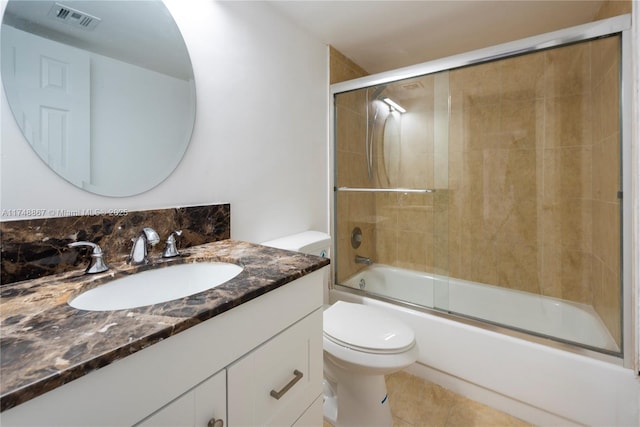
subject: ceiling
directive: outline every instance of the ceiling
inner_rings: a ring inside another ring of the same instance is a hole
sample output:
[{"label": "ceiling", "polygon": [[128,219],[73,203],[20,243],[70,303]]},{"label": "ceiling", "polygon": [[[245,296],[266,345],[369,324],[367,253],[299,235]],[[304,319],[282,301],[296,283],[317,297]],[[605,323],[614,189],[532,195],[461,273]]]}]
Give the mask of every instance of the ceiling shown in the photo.
[{"label": "ceiling", "polygon": [[377,73],[523,38],[592,21],[604,0],[520,0],[500,1],[488,0],[356,1],[277,1],[270,2],[275,8],[312,34],[337,49],[371,74]]},{"label": "ceiling", "polygon": [[[342,0],[270,0],[271,5],[287,17],[324,42],[331,45],[372,74],[497,44],[592,21],[604,0],[423,0],[413,1],[391,0],[354,1]],[[25,22],[29,30],[51,38],[61,37],[60,41],[96,51],[109,56],[122,57],[127,61],[184,78],[182,69],[168,69],[166,64],[184,64],[184,57],[174,58],[168,53],[177,52],[185,56],[184,44],[175,25],[150,26],[145,23],[163,21],[167,15],[166,9],[150,7],[154,2],[132,0],[120,1],[63,0],[62,3],[101,18],[102,22],[92,31],[84,32],[71,29],[52,21],[48,15],[56,0],[42,1],[10,1],[6,11],[11,11],[18,27]],[[157,55],[157,48],[146,48],[148,41],[163,46],[162,55]],[[121,52],[115,53],[110,51],[117,46]]]}]

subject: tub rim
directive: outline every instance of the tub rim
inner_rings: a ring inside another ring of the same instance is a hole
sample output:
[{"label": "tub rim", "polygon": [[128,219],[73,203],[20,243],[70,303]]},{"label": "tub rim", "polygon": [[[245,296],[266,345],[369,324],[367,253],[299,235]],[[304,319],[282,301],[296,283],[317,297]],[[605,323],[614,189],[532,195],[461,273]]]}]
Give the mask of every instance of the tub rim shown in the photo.
[{"label": "tub rim", "polygon": [[363,298],[368,298],[390,304],[405,310],[415,311],[419,314],[430,315],[460,323],[464,325],[478,328],[482,330],[522,340],[526,342],[543,345],[549,347],[588,357],[619,366],[624,367],[623,351],[616,352],[573,342],[559,338],[552,338],[530,331],[507,326],[455,313],[448,312],[440,309],[432,308],[386,296],[368,293],[364,291],[340,284],[334,282],[329,291],[330,303],[341,299],[334,296],[340,292]]}]

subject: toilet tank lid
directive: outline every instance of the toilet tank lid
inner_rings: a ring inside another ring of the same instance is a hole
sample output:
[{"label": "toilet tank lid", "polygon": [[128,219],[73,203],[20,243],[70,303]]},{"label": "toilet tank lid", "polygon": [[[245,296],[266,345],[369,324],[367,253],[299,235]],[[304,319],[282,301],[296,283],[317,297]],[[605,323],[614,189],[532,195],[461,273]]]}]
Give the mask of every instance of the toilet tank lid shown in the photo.
[{"label": "toilet tank lid", "polygon": [[302,252],[306,253],[321,249],[328,248],[331,242],[331,237],[326,233],[312,230],[268,241],[262,243],[262,245],[294,251]]}]

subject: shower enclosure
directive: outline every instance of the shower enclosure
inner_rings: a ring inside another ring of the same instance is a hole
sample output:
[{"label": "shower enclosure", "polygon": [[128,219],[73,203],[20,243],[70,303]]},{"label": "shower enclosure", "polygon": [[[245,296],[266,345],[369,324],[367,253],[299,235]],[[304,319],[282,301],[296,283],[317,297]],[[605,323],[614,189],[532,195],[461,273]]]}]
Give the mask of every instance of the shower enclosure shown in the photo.
[{"label": "shower enclosure", "polygon": [[623,266],[629,251],[624,232],[630,225],[624,191],[628,189],[630,132],[628,94],[627,34],[621,30],[629,22],[623,17],[609,20],[333,85],[334,190],[335,286],[419,309],[432,310],[485,326],[588,352],[623,357],[630,316],[627,286]]}]

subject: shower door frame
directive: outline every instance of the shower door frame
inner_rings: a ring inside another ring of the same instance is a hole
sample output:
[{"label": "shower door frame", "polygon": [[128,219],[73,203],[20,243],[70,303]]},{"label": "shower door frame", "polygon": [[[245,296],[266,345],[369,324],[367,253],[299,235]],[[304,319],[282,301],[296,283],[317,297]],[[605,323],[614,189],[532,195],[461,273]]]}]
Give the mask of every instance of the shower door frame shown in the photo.
[{"label": "shower door frame", "polygon": [[[634,220],[640,213],[640,182],[632,182],[634,176],[639,181],[638,171],[633,164],[632,140],[633,92],[631,15],[621,15],[616,17],[593,22],[473,51],[334,84],[330,86],[330,109],[329,113],[330,133],[330,154],[331,170],[335,171],[336,132],[335,125],[335,95],[364,88],[487,62],[612,35],[620,34],[621,42],[620,111],[622,190],[621,228],[626,234],[621,233],[621,259],[622,263],[621,278],[622,357],[608,355],[584,348],[569,346],[557,341],[546,344],[617,364],[627,368],[640,369],[640,351],[636,351],[640,342],[636,342],[637,332],[634,320],[638,315],[638,304],[633,304],[640,291],[633,286],[633,273],[640,269],[639,261],[633,262],[632,253],[640,254],[640,249],[633,247],[634,233],[640,229],[640,220]],[[330,187],[334,193],[330,198],[331,220],[331,232],[334,237],[336,232],[335,207],[335,173],[330,175]],[[512,335],[524,336],[506,328],[498,328],[501,332]],[[479,326],[493,329],[497,328],[475,321]],[[333,254],[337,254],[336,245],[336,238],[333,238]]]}]

